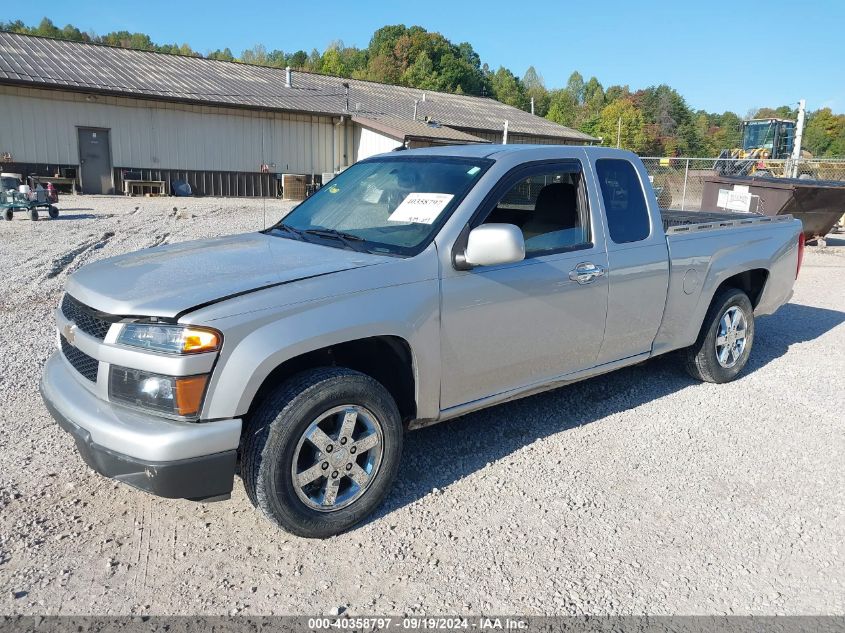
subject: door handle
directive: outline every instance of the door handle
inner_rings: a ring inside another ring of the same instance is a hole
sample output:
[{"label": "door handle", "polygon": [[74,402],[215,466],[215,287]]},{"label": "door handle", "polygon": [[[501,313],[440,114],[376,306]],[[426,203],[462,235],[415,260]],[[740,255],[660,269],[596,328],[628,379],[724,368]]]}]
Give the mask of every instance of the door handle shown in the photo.
[{"label": "door handle", "polygon": [[591,262],[584,262],[578,264],[574,269],[569,272],[569,278],[574,281],[582,285],[590,283],[597,278],[604,276],[606,269]]}]

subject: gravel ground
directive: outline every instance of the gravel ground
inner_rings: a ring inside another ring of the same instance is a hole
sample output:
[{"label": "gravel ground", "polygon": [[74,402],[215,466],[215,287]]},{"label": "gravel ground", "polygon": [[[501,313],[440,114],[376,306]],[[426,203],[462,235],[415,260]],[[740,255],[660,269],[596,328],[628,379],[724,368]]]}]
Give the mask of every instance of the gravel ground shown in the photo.
[{"label": "gravel ground", "polygon": [[[809,248],[793,300],[775,315],[760,319],[751,363],[741,379],[726,385],[697,384],[685,375],[674,358],[663,358],[586,382],[484,411],[409,435],[397,486],[377,515],[354,531],[322,542],[299,539],[276,530],[251,507],[238,480],[231,501],[207,505],[159,499],[105,479],[88,470],[76,454],[72,440],[53,423],[36,393],[40,368],[56,343],[51,315],[66,275],[85,262],[152,245],[261,228],[265,211],[261,200],[63,198],[61,220],[32,223],[22,216],[0,225],[0,456],[0,614],[328,614],[344,608],[349,613],[837,614],[845,614],[845,403],[842,352],[845,347],[845,239],[831,239],[825,249]],[[267,218],[279,217],[283,203],[267,202]]]}]

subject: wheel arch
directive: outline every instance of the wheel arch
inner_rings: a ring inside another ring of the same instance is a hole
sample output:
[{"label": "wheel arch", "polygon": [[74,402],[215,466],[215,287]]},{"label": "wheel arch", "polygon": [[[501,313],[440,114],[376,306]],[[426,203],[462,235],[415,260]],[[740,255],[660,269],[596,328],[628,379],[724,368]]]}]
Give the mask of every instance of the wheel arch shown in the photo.
[{"label": "wheel arch", "polygon": [[413,351],[409,343],[402,337],[393,335],[379,335],[336,343],[302,353],[285,360],[272,369],[264,378],[249,402],[247,417],[264,398],[291,376],[306,370],[321,367],[344,367],[358,371],[372,377],[384,386],[395,400],[404,423],[416,418],[417,410],[416,375]]},{"label": "wheel arch", "polygon": [[669,295],[667,297],[667,310],[653,345],[653,354],[661,354],[673,350],[687,347],[695,342],[699,334],[708,310],[722,289],[729,287],[740,289],[748,295],[754,309],[765,299],[767,284],[770,278],[770,269],[758,264],[750,266],[746,265],[729,269],[713,270],[702,285],[702,289],[699,295],[688,295],[680,290],[680,279],[676,279],[674,287],[670,277]]},{"label": "wheel arch", "polygon": [[722,289],[729,287],[736,288],[745,292],[755,309],[759,303],[769,277],[769,271],[765,268],[753,268],[732,275],[723,280],[714,290],[710,299],[709,306]]}]

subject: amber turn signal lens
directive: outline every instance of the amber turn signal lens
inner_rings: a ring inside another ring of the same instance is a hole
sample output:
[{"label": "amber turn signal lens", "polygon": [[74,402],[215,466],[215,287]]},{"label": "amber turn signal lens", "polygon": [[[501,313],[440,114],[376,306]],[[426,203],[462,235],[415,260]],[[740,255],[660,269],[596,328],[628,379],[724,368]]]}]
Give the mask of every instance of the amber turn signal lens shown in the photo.
[{"label": "amber turn signal lens", "polygon": [[201,375],[175,379],[175,407],[177,415],[186,416],[195,415],[199,410],[205,390],[208,378],[208,375]]},{"label": "amber turn signal lens", "polygon": [[184,331],[183,338],[183,353],[197,353],[213,351],[219,349],[222,337],[219,333],[214,330],[189,327]]}]

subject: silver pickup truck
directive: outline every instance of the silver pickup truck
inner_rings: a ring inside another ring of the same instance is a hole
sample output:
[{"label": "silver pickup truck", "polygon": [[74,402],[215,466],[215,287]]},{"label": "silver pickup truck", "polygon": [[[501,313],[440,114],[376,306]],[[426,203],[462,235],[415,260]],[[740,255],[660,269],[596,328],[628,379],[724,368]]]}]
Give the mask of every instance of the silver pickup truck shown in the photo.
[{"label": "silver pickup truck", "polygon": [[204,500],[228,499],[237,471],[253,504],[284,529],[310,538],[341,533],[369,515],[389,492],[400,462],[404,431],[610,371],[677,349],[694,378],[719,383],[735,379],[747,362],[755,337],[755,316],[771,313],[790,299],[802,256],[801,223],[789,217],[660,211],[643,164],[632,153],[599,147],[474,145],[395,152],[365,160],[343,172],[272,227],[256,233],[158,247],[89,264],[69,277],[57,314],[59,348],[44,367],[41,389],[46,405],[59,424],[73,435],[84,460],[97,472],[160,496]]}]

